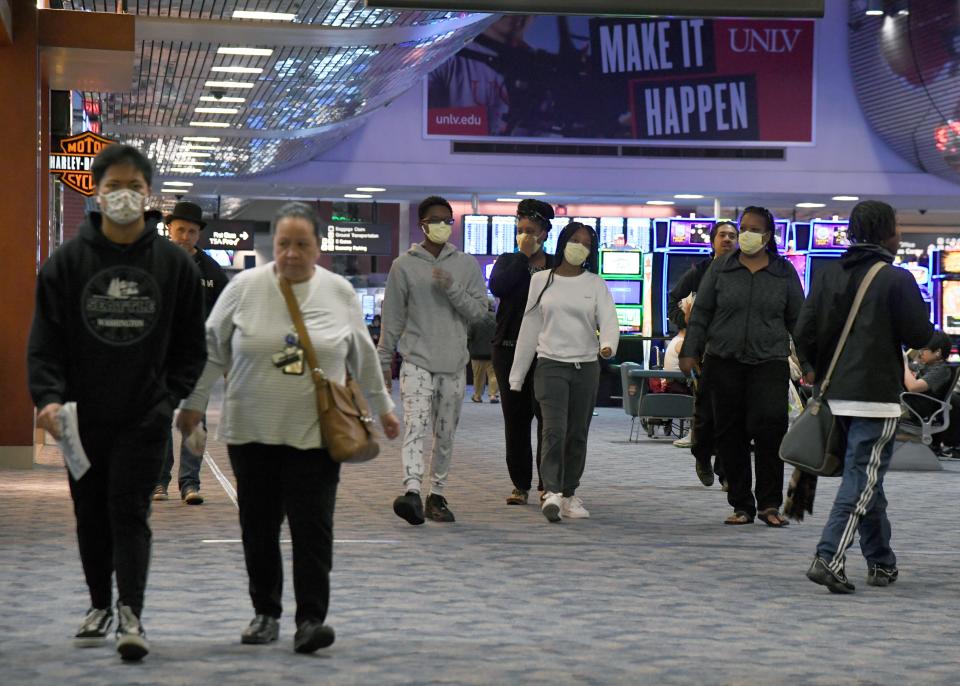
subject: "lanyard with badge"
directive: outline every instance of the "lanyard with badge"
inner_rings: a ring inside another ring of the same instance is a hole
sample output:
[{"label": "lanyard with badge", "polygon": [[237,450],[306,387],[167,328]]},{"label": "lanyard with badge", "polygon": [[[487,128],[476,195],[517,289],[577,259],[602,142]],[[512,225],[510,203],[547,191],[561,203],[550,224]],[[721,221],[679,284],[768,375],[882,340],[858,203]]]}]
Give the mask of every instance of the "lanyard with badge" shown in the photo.
[{"label": "lanyard with badge", "polygon": [[281,351],[272,355],[272,359],[273,365],[281,370],[284,374],[291,375],[303,375],[304,371],[304,352],[302,347],[300,346],[297,334],[295,333],[287,333],[284,338],[284,346]]}]

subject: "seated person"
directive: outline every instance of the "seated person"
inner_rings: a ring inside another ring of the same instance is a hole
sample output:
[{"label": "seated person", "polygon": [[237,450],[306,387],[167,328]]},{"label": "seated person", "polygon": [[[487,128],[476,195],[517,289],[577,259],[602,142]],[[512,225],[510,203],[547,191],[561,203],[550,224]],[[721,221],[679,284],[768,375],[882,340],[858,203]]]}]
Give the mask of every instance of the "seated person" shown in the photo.
[{"label": "seated person", "polygon": [[[679,372],[679,353],[684,341],[686,330],[682,328],[678,333],[668,344],[663,359],[663,371]],[[691,390],[687,383],[674,379],[650,379],[650,390],[656,393],[666,393],[691,394]],[[693,304],[694,295],[690,294],[679,303],[685,319],[688,322]]]},{"label": "seated person", "polygon": [[[945,361],[950,353],[953,344],[945,333],[938,331],[933,334],[927,345],[918,351],[917,360],[919,364],[918,370],[915,374],[905,362],[904,369],[904,385],[907,391],[927,395],[940,400],[945,398],[952,379],[952,371]],[[907,404],[922,416],[927,417],[938,409],[938,405],[920,398],[907,398]],[[905,409],[903,416],[916,422],[916,416]]]}]

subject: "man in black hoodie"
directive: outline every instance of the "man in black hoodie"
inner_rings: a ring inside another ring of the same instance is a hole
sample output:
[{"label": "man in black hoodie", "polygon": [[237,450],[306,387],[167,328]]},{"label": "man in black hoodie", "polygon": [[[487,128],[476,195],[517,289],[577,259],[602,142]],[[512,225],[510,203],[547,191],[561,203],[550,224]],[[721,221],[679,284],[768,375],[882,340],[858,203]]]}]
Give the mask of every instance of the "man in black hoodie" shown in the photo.
[{"label": "man in black hoodie", "polygon": [[[202,231],[206,225],[202,217],[202,207],[186,200],[176,204],[172,213],[163,218],[171,240],[189,254],[200,273],[201,290],[203,294],[205,319],[209,316],[220,294],[229,282],[226,273],[206,252],[196,247]],[[195,453],[187,436],[182,436],[178,482],[181,498],[186,504],[199,505],[203,503],[203,497],[200,493],[200,471],[204,452]],[[172,477],[172,469],[174,461],[173,437],[172,431],[159,479],[153,493],[153,500],[168,500],[168,487]],[[204,430],[207,425],[203,417]]]},{"label": "man in black hoodie", "polygon": [[114,145],[103,150],[93,161],[92,173],[101,212],[91,212],[78,237],[65,243],[45,262],[38,275],[35,312],[28,348],[28,372],[31,395],[39,412],[37,424],[58,439],[62,434],[61,409],[65,403],[76,402],[80,439],[92,466],[79,480],[69,477],[81,560],[92,604],[75,637],[78,645],[102,644],[112,626],[112,573],[117,578],[117,649],[124,660],[140,660],[149,650],[140,620],[146,583],[151,539],[149,524],[150,499],[164,455],[174,406],[190,393],[206,362],[203,299],[198,271],[184,251],[157,235],[158,212],[143,212],[152,177],[151,163],[134,147]]},{"label": "man in black hoodie", "polygon": [[[883,480],[891,459],[900,409],[899,396],[903,389],[904,370],[902,346],[920,348],[929,341],[934,331],[917,284],[909,272],[890,266],[881,269],[868,289],[832,377],[825,400],[846,434],[847,444],[841,486],[806,577],[836,593],[853,593],[855,588],[845,575],[845,554],[859,530],[861,550],[868,563],[868,585],[886,586],[897,580],[896,558],[890,546],[891,529],[887,516]],[[858,204],[851,213],[848,233],[852,244],[842,258],[815,275],[809,298],[802,309],[794,333],[797,350],[814,366],[817,380],[825,376],[860,283],[869,269],[878,262],[891,264],[901,241],[894,209],[883,202],[867,201]]]}]

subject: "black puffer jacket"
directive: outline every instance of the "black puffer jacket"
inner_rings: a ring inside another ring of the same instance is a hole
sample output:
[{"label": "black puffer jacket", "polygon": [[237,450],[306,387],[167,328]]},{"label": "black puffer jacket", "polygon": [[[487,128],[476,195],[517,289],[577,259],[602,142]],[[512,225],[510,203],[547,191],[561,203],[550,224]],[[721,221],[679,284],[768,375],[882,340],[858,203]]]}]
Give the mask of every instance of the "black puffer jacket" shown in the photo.
[{"label": "black puffer jacket", "polygon": [[[902,346],[920,348],[927,344],[933,333],[928,311],[913,276],[905,270],[891,266],[881,270],[870,285],[832,378],[826,398],[856,401],[897,403],[903,388]],[[813,366],[818,380],[825,375],[859,286],[866,272],[879,260],[891,264],[894,256],[878,245],[862,244],[850,247],[840,260],[826,266],[815,275],[809,298],[802,309],[794,334],[797,348]]]},{"label": "black puffer jacket", "polygon": [[804,298],[800,279],[793,265],[783,257],[772,257],[767,267],[753,274],[739,262],[740,250],[716,260],[706,272],[700,284],[680,356],[700,358],[704,353],[749,364],[758,364],[773,360],[786,360],[790,354],[790,334],[797,321]]}]

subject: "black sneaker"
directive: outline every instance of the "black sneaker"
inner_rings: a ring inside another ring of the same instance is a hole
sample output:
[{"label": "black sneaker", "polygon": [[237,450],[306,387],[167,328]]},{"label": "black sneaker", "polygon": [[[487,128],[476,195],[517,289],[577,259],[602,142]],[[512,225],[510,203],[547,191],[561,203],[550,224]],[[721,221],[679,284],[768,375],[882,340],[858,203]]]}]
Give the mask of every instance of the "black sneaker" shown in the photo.
[{"label": "black sneaker", "polygon": [[145,632],[139,619],[128,606],[117,603],[117,609],[118,625],[116,630],[117,650],[124,661],[139,661],[149,653],[149,645],[146,639]]},{"label": "black sneaker", "polygon": [[243,631],[241,635],[241,643],[253,645],[263,645],[277,640],[279,635],[279,623],[277,619],[263,614],[258,614]]},{"label": "black sneaker", "polygon": [[405,520],[412,525],[420,525],[425,523],[423,502],[419,493],[415,491],[407,491],[405,494],[396,498],[393,506],[395,514]]},{"label": "black sneaker", "polygon": [[428,496],[426,503],[426,516],[432,520],[438,522],[455,522],[454,514],[449,510],[446,499],[442,495],[432,494]]},{"label": "black sneaker", "polygon": [[91,608],[88,612],[75,635],[74,644],[78,647],[96,647],[103,644],[113,624],[113,614],[110,608],[101,609]]},{"label": "black sneaker", "polygon": [[895,583],[898,577],[898,570],[896,567],[890,568],[883,567],[879,565],[869,565],[868,569],[867,584],[872,586],[885,587]]},{"label": "black sneaker", "polygon": [[711,487],[714,483],[714,474],[708,459],[708,461],[704,463],[699,460],[695,460],[695,468],[696,474],[701,483],[706,487]]},{"label": "black sneaker", "polygon": [[312,653],[319,649],[328,647],[334,643],[335,639],[335,633],[333,628],[318,621],[310,620],[306,620],[298,625],[294,639],[294,650],[298,653]]},{"label": "black sneaker", "polygon": [[848,580],[843,572],[838,574],[832,571],[825,560],[817,555],[806,573],[807,578],[816,583],[827,587],[830,592],[840,594],[848,594],[855,592],[855,586]]}]

